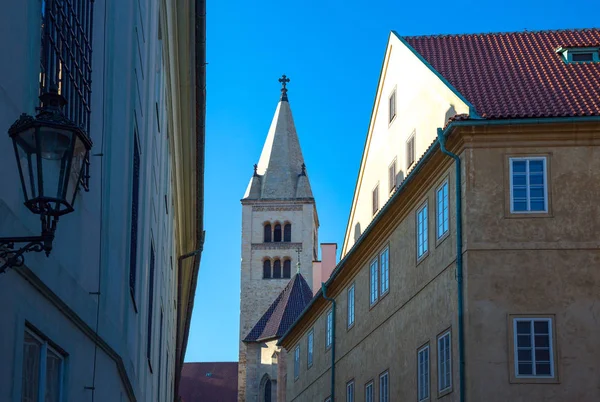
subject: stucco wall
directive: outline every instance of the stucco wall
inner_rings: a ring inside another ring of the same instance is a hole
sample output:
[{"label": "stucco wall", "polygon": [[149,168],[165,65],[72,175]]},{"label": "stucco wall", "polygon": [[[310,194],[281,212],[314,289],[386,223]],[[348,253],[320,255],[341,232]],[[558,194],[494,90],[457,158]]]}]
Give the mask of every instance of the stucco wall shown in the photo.
[{"label": "stucco wall", "polygon": [[[407,167],[406,153],[407,140],[415,133],[415,162],[419,159],[437,137],[436,129],[444,126],[448,118],[456,114],[468,113],[468,106],[453,92],[392,33],[389,41],[373,110],[360,170],[349,220],[341,253],[343,257],[355,243],[355,229],[358,222],[362,233],[372,220],[372,193],[376,185],[379,184],[379,207],[383,206],[390,197],[390,189],[388,183],[388,169],[395,158],[399,183],[412,169]],[[396,90],[396,116],[390,123],[389,116],[389,96]]]},{"label": "stucco wall", "polygon": [[[172,159],[166,129],[173,117],[167,114],[163,94],[165,83],[158,34],[159,1],[155,0],[129,2],[96,0],[94,4],[91,121],[90,135],[92,139],[90,191],[77,195],[74,212],[59,219],[52,255],[48,259],[40,253],[27,254],[26,263],[30,273],[22,275],[11,269],[0,278],[1,322],[0,354],[7,357],[0,362],[0,401],[20,401],[20,379],[22,367],[23,332],[26,322],[64,350],[67,356],[64,389],[65,401],[90,399],[93,374],[94,335],[82,328],[96,329],[96,314],[99,300],[98,336],[112,353],[99,346],[95,385],[95,400],[129,401],[125,383],[130,383],[136,400],[172,400],[175,356],[175,305],[177,264],[171,260],[175,257],[171,176]],[[8,4],[0,16],[3,58],[12,62],[0,64],[0,125],[5,132],[22,112],[34,114],[37,101],[39,67],[41,4],[39,0]],[[11,143],[7,135],[0,135],[0,189],[0,236],[37,235],[40,231],[39,219],[25,208]],[[138,132],[141,163],[136,292],[132,300],[129,289],[129,269],[133,136],[134,129]],[[155,252],[154,306],[153,311],[151,369],[146,356],[150,245],[152,241]],[[29,280],[39,280],[46,293],[42,294]],[[163,314],[162,347],[160,343],[160,322],[161,310]],[[58,306],[59,301],[72,311],[68,314]],[[165,42],[169,31],[164,27],[162,35]],[[123,372],[119,372],[118,359],[122,360]],[[176,57],[172,52],[164,55],[165,59]]]}]

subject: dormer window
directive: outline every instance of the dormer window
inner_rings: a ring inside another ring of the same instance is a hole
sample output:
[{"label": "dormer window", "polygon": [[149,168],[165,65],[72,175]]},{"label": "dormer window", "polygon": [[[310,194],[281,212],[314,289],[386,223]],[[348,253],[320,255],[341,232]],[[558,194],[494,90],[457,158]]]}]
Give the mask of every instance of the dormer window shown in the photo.
[{"label": "dormer window", "polygon": [[600,47],[578,47],[564,48],[560,48],[555,51],[562,56],[565,62],[570,63],[600,62]]}]

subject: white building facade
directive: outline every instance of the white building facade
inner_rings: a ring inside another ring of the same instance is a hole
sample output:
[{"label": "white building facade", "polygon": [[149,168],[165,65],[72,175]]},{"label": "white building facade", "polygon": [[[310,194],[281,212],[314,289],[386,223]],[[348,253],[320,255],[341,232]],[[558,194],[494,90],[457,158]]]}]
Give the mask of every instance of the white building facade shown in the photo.
[{"label": "white building facade", "polygon": [[55,86],[68,102],[63,112],[80,126],[94,144],[89,152],[88,189],[81,185],[74,202],[74,211],[59,218],[51,254],[26,252],[24,266],[8,268],[0,278],[0,401],[14,402],[119,401],[177,401],[176,387],[184,356],[203,239],[202,220],[202,186],[204,130],[204,5],[203,1],[141,0],[132,2],[117,0],[25,0],[7,4],[0,16],[3,62],[0,66],[0,132],[0,209],[0,237],[39,236],[40,219],[26,207],[11,138],[5,132],[23,112],[35,116],[40,94]]}]

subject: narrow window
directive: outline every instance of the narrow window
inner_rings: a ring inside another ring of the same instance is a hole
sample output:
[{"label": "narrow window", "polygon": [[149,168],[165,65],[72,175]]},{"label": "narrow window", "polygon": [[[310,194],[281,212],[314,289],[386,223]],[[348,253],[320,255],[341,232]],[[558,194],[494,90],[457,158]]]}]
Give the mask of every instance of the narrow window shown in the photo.
[{"label": "narrow window", "polygon": [[418,350],[418,401],[422,401],[429,398],[430,383],[429,370],[429,346],[427,345]]},{"label": "narrow window", "polygon": [[267,259],[263,263],[263,279],[270,279],[271,277],[271,261]]},{"label": "narrow window", "polygon": [[373,387],[373,381],[371,381],[365,385],[365,402],[374,402]]},{"label": "narrow window", "polygon": [[312,367],[313,361],[314,338],[314,330],[312,330],[308,333],[307,342],[307,366],[308,368]]},{"label": "narrow window", "polygon": [[449,211],[448,188],[448,181],[445,181],[442,185],[437,191],[436,197],[437,201],[437,239],[439,239],[447,233],[449,229]]},{"label": "narrow window", "polygon": [[331,309],[327,312],[326,323],[326,348],[327,348],[331,347],[333,339],[332,329],[333,325],[333,312]]},{"label": "narrow window", "polygon": [[415,141],[416,131],[414,130],[408,140],[406,144],[406,157],[407,169],[411,167],[415,161],[416,156],[415,155]]},{"label": "narrow window", "polygon": [[419,259],[427,253],[428,249],[428,207],[427,202],[417,211],[417,258]]},{"label": "narrow window", "polygon": [[389,245],[380,254],[380,285],[381,283],[380,290],[380,294],[382,295],[388,292],[389,288]]},{"label": "narrow window", "polygon": [[295,349],[294,356],[294,379],[298,379],[299,378],[300,364],[300,347],[298,344]]},{"label": "narrow window", "polygon": [[373,305],[378,299],[378,260],[376,259],[371,262],[370,267],[370,304]]},{"label": "narrow window", "polygon": [[267,243],[272,241],[272,229],[271,224],[268,223],[264,225],[264,242]]},{"label": "narrow window", "polygon": [[346,397],[346,401],[349,402],[354,402],[354,381],[351,381],[347,383]]},{"label": "narrow window", "polygon": [[389,99],[389,122],[391,123],[394,118],[396,115],[396,90],[394,90],[390,96]]},{"label": "narrow window", "polygon": [[291,242],[291,235],[292,225],[289,223],[288,223],[284,225],[284,242]]},{"label": "narrow window", "polygon": [[510,193],[511,213],[548,212],[546,168],[546,157],[533,157],[531,158],[510,158]]},{"label": "narrow window", "polygon": [[396,158],[388,168],[388,176],[389,190],[390,194],[396,187],[397,183],[396,160]]},{"label": "narrow window", "polygon": [[163,347],[162,342],[163,344],[163,312],[162,307],[160,311],[159,334],[159,341],[158,354],[159,352],[158,361],[158,396],[160,400],[161,395],[162,375],[163,375],[162,370],[162,363]]},{"label": "narrow window", "polygon": [[389,402],[389,394],[388,373],[387,371],[380,375],[379,382],[379,401],[382,402]]},{"label": "narrow window", "polygon": [[272,388],[271,381],[268,377],[265,383],[264,396],[264,402],[271,402],[272,400]]},{"label": "narrow window", "polygon": [[348,290],[347,294],[348,298],[348,303],[347,305],[348,311],[347,310],[348,321],[347,325],[349,329],[354,323],[355,305],[354,294],[355,296],[355,286],[353,283]]},{"label": "narrow window", "polygon": [[513,318],[515,366],[515,373],[517,378],[538,377],[550,378],[554,377],[554,368],[552,330],[552,322],[550,318]]},{"label": "narrow window", "polygon": [[284,259],[283,272],[283,278],[291,278],[291,260],[287,259],[285,261]]},{"label": "narrow window", "polygon": [[136,281],[137,271],[137,246],[138,224],[139,200],[140,172],[140,155],[138,145],[138,140],[137,131],[134,131],[133,151],[132,194],[131,216],[130,231],[130,250],[129,281],[130,292],[135,304]]},{"label": "narrow window", "polygon": [[282,240],[281,226],[280,224],[276,224],[274,228],[274,242],[281,242]]},{"label": "narrow window", "polygon": [[274,262],[273,267],[273,278],[277,278],[275,279],[281,278],[281,261],[278,259],[277,258]]},{"label": "narrow window", "polygon": [[379,208],[379,202],[378,197],[379,191],[379,187],[378,185],[373,189],[372,196],[372,215],[375,215]]},{"label": "narrow window", "polygon": [[147,338],[147,358],[149,363],[151,363],[152,351],[152,334],[153,310],[155,271],[155,253],[153,244],[151,244],[150,247],[149,278],[148,303],[148,316],[147,323],[148,321]]},{"label": "narrow window", "polygon": [[451,338],[450,331],[447,331],[438,338],[438,348],[437,352],[438,356],[438,391],[441,392],[445,391],[451,388],[452,384]]},{"label": "narrow window", "polygon": [[64,357],[44,340],[26,328],[24,335],[23,352],[23,367],[22,378],[21,401],[26,402],[35,402],[39,401],[58,402],[63,398],[62,394],[62,389],[64,373]]}]

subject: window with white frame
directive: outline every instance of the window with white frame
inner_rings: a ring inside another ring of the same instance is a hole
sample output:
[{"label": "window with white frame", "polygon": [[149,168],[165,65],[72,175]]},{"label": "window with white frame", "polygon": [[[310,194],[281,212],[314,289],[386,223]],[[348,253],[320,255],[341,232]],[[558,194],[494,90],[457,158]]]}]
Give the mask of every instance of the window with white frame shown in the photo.
[{"label": "window with white frame", "polygon": [[378,198],[379,190],[379,185],[377,184],[373,190],[372,195],[372,215],[375,215],[379,209],[379,202]]},{"label": "window with white frame", "polygon": [[396,91],[395,88],[389,98],[389,122],[390,124],[396,115]]},{"label": "window with white frame", "polygon": [[451,345],[451,335],[450,331],[448,331],[438,337],[437,343],[438,347],[437,353],[438,357],[438,391],[442,392],[450,389],[452,385],[452,368]]},{"label": "window with white frame", "polygon": [[379,254],[380,266],[380,294],[382,295],[389,291],[389,245]]},{"label": "window with white frame", "polygon": [[390,194],[396,187],[397,183],[397,171],[396,167],[397,163],[395,157],[393,161],[389,166],[388,169],[388,182],[389,190]]},{"label": "window with white frame", "polygon": [[332,402],[331,399],[331,397],[327,397],[324,402]]},{"label": "window with white frame", "polygon": [[347,325],[349,329],[354,323],[355,317],[355,286],[353,283],[349,288],[347,292],[348,299],[347,304]]},{"label": "window with white frame", "polygon": [[548,200],[546,162],[546,157],[516,157],[510,159],[510,209],[511,213],[523,213],[548,212]]},{"label": "window with white frame", "polygon": [[297,345],[294,352],[294,379],[298,379],[299,375],[300,367],[300,347],[301,346]]},{"label": "window with white frame", "polygon": [[376,303],[378,299],[378,275],[379,271],[378,266],[378,259],[376,258],[370,263],[370,304],[372,305]]},{"label": "window with white frame", "polygon": [[553,351],[552,328],[552,322],[551,318],[514,318],[513,322],[514,338],[515,374],[517,378],[530,377],[541,377],[550,378],[554,377],[554,364]]},{"label": "window with white frame", "polygon": [[389,380],[388,382],[389,376],[387,370],[386,372],[382,373],[379,378],[379,402],[389,402]]},{"label": "window with white frame", "polygon": [[422,257],[427,253],[428,249],[428,205],[426,201],[423,206],[417,211],[417,257],[418,259]]},{"label": "window with white frame", "polygon": [[365,385],[365,402],[374,402],[374,396],[373,385],[373,381],[371,381]]},{"label": "window with white frame", "polygon": [[346,396],[346,402],[354,402],[354,391],[355,389],[354,382],[353,380],[347,383]]},{"label": "window with white frame", "polygon": [[312,365],[313,363],[313,359],[314,339],[314,331],[312,328],[308,334],[307,341],[307,366],[309,369]]},{"label": "window with white frame", "polygon": [[418,350],[418,401],[423,401],[429,398],[430,385],[429,362],[429,345],[427,345]]},{"label": "window with white frame", "polygon": [[437,239],[442,238],[449,230],[449,209],[448,186],[448,181],[446,180],[438,189],[436,193],[437,217]]},{"label": "window with white frame", "polygon": [[48,344],[48,342],[26,327],[24,335],[23,352],[23,364],[21,398],[21,402],[36,402],[40,401],[49,402],[59,402],[63,400],[64,356],[58,351]]},{"label": "window with white frame", "polygon": [[407,169],[411,167],[414,163],[416,158],[415,153],[415,144],[416,130],[413,130],[413,131],[406,143],[406,165]]},{"label": "window with white frame", "polygon": [[333,310],[330,309],[327,313],[326,320],[326,348],[327,348],[331,347],[333,339]]}]

